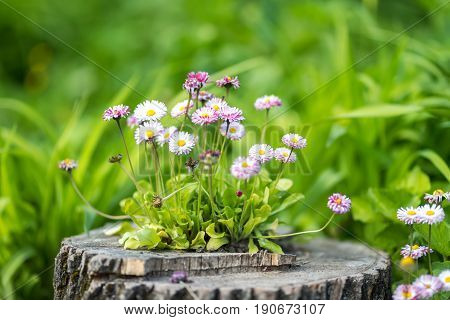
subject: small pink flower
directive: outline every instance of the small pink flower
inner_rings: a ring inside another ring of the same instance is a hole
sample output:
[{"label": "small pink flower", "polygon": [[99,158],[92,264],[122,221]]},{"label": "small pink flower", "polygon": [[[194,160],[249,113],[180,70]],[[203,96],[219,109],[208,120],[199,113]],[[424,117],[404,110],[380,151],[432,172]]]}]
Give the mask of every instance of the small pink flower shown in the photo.
[{"label": "small pink flower", "polygon": [[183,88],[189,92],[190,94],[194,94],[194,93],[205,85],[209,78],[209,74],[206,72],[201,71],[197,72],[192,72],[188,73],[187,78],[183,84]]},{"label": "small pink flower", "polygon": [[402,284],[397,287],[393,295],[393,299],[396,300],[416,300],[419,294],[418,290],[412,285],[404,284]]},{"label": "small pink flower", "polygon": [[334,193],[328,198],[328,202],[327,205],[330,210],[337,214],[344,214],[351,210],[351,200],[347,196],[340,193]]},{"label": "small pink flower", "polygon": [[78,167],[78,163],[74,160],[70,159],[67,159],[60,161],[58,167],[62,170],[69,172],[70,172]]},{"label": "small pink flower", "polygon": [[431,297],[442,289],[443,285],[439,278],[431,275],[422,275],[414,281],[413,286],[418,290],[419,294],[419,298],[426,299]]},{"label": "small pink flower", "polygon": [[294,149],[302,149],[306,147],[307,145],[307,140],[298,134],[291,133],[289,134],[285,134],[282,138],[282,142],[287,146]]},{"label": "small pink flower", "polygon": [[127,118],[127,124],[130,128],[134,128],[139,125],[139,122],[136,116],[133,115]]},{"label": "small pink flower", "polygon": [[113,120],[111,119],[117,120],[123,118],[124,118],[130,113],[129,108],[128,106],[121,105],[110,107],[105,110],[103,114],[103,120],[108,121]]},{"label": "small pink flower", "polygon": [[235,77],[226,76],[216,81],[216,86],[219,87],[224,87],[228,89],[231,88],[237,89],[240,87],[240,83],[238,78],[237,76]]},{"label": "small pink flower", "polygon": [[283,104],[280,98],[276,96],[272,95],[266,95],[262,97],[261,97],[256,100],[254,105],[256,109],[260,110],[269,109],[273,107],[279,107]]},{"label": "small pink flower", "polygon": [[418,259],[434,251],[426,246],[412,245],[406,245],[401,249],[401,254],[404,258],[409,257],[413,258],[414,259]]},{"label": "small pink flower", "polygon": [[207,125],[216,122],[218,119],[218,114],[213,108],[206,106],[195,111],[192,115],[191,119],[193,123],[200,125]]},{"label": "small pink flower", "polygon": [[219,110],[219,116],[222,120],[230,122],[236,122],[244,120],[246,118],[244,118],[242,110],[239,109],[235,107],[231,107],[227,105],[226,105]]},{"label": "small pink flower", "polygon": [[249,158],[243,157],[238,157],[233,163],[231,167],[231,173],[235,178],[245,180],[249,179],[253,176],[259,173],[261,169],[261,167],[258,161]]}]

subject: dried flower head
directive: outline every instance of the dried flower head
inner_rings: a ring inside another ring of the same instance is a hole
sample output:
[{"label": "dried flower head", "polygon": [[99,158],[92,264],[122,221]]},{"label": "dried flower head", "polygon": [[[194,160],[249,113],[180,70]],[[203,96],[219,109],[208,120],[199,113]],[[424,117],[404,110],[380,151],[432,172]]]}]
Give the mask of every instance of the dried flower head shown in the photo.
[{"label": "dried flower head", "polygon": [[112,163],[119,163],[122,159],[123,158],[122,154],[119,153],[119,154],[111,156],[109,159],[109,162]]},{"label": "dried flower head", "polygon": [[444,211],[440,205],[432,204],[433,205],[427,204],[424,205],[418,208],[418,214],[417,221],[421,223],[428,224],[435,224],[439,223],[443,221],[445,217],[445,215]]},{"label": "dried flower head", "polygon": [[272,95],[266,95],[261,97],[256,100],[254,105],[256,109],[260,110],[269,109],[273,107],[278,107],[282,106],[282,102],[280,98],[276,96]]},{"label": "dried flower head", "polygon": [[228,89],[232,88],[237,89],[240,87],[240,83],[238,78],[237,76],[233,77],[229,76],[226,76],[216,81],[216,86],[219,87],[223,87]]},{"label": "dried flower head", "polygon": [[138,104],[134,112],[134,115],[140,123],[147,121],[158,121],[167,114],[167,108],[164,103],[155,100],[149,101],[147,100],[139,104]]},{"label": "dried flower head", "polygon": [[[192,99],[190,100],[192,101],[187,100],[185,100],[176,104],[172,109],[171,112],[171,116],[174,118],[185,116],[187,110],[188,113],[189,111],[194,105],[194,103]],[[188,106],[188,101],[189,101],[189,105]]]},{"label": "dried flower head", "polygon": [[235,178],[245,180],[249,179],[253,176],[259,173],[261,169],[259,162],[247,157],[238,157],[233,163],[231,167],[231,173]]},{"label": "dried flower head", "polygon": [[255,144],[250,148],[249,153],[249,157],[254,160],[259,161],[257,162],[264,163],[270,161],[273,157],[273,149],[270,145],[266,144]]},{"label": "dried flower head", "polygon": [[216,122],[218,119],[218,114],[213,108],[206,106],[195,111],[192,116],[191,119],[194,124],[201,125],[207,125]]},{"label": "dried flower head", "polygon": [[189,154],[192,150],[196,144],[196,140],[193,135],[190,134],[186,132],[176,132],[170,137],[169,142],[169,151],[177,155]]},{"label": "dried flower head", "polygon": [[431,204],[433,203],[440,204],[444,199],[449,200],[450,200],[450,192],[445,192],[441,189],[437,189],[431,194],[426,193],[424,197],[424,198],[427,202]]},{"label": "dried flower head", "polygon": [[197,168],[199,161],[197,160],[195,160],[191,157],[189,157],[187,161],[185,163],[186,168],[187,168],[189,173],[193,173],[196,168]]},{"label": "dried flower head", "polygon": [[344,214],[350,211],[351,207],[351,200],[347,196],[340,193],[334,193],[328,198],[328,202],[327,205],[330,210],[337,214]]},{"label": "dried flower head", "polygon": [[239,122],[233,122],[229,123],[225,122],[221,124],[220,128],[220,132],[222,136],[226,136],[228,139],[233,140],[240,140],[245,134],[245,127]]},{"label": "dried flower head", "polygon": [[197,99],[197,95],[198,95],[198,100],[203,104],[207,102],[215,97],[212,93],[205,91],[201,91],[197,94],[197,93],[194,94],[192,98],[193,100]]},{"label": "dried flower head", "polygon": [[282,138],[282,142],[288,147],[295,149],[301,149],[305,148],[307,144],[307,140],[303,137],[297,134],[291,133],[289,134],[285,134]]},{"label": "dried flower head", "polygon": [[412,285],[407,284],[403,284],[398,286],[394,292],[393,297],[394,300],[416,300],[419,294],[416,288]]},{"label": "dried flower head", "polygon": [[161,208],[163,204],[163,198],[161,196],[157,195],[153,195],[152,202],[152,206],[155,208]]},{"label": "dried flower head", "polygon": [[221,154],[219,150],[206,150],[206,151],[201,153],[199,156],[200,161],[205,165],[212,165],[216,164]]},{"label": "dried flower head", "polygon": [[442,289],[443,285],[439,278],[431,275],[422,275],[414,281],[413,285],[418,292],[419,294],[419,298],[426,299],[431,297]]},{"label": "dried flower head", "polygon": [[274,154],[274,158],[279,161],[283,163],[292,163],[296,161],[296,154],[292,151],[294,150],[282,147],[280,148],[275,149]]},{"label": "dried flower head", "polygon": [[78,167],[78,163],[74,160],[70,159],[65,159],[61,161],[60,160],[58,167],[62,170],[69,172],[70,172]]},{"label": "dried flower head", "polygon": [[105,110],[103,114],[103,120],[108,121],[113,120],[111,119],[118,120],[124,118],[129,115],[130,111],[129,112],[129,107],[122,104],[116,106],[110,107]]},{"label": "dried flower head", "polygon": [[409,207],[403,208],[403,207],[397,210],[397,217],[398,219],[406,224],[412,224],[418,222],[418,213],[419,213],[417,208]]},{"label": "dried flower head", "polygon": [[135,139],[137,144],[139,144],[143,142],[150,142],[157,138],[163,131],[164,129],[162,125],[158,122],[154,121],[147,121],[149,122],[145,122],[141,125],[135,130]]},{"label": "dried flower head", "polygon": [[417,260],[418,259],[422,257],[427,255],[429,253],[433,252],[432,249],[431,249],[426,246],[420,246],[416,244],[412,245],[406,245],[402,248],[401,253],[402,256],[406,258],[406,257],[410,257]]}]

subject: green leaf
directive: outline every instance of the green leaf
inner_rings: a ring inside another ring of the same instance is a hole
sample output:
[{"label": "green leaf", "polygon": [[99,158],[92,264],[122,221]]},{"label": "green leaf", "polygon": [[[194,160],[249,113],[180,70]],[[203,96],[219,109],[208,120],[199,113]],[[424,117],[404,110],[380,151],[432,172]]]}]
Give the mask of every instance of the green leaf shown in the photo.
[{"label": "green leaf", "polygon": [[274,253],[281,254],[283,254],[284,253],[281,247],[277,244],[267,239],[258,239],[258,242],[261,247],[270,251]]},{"label": "green leaf", "polygon": [[104,234],[108,236],[119,235],[123,234],[126,232],[130,232],[135,230],[131,223],[129,222],[124,222],[116,224],[115,225],[111,227],[104,230]]},{"label": "green leaf", "polygon": [[[450,228],[446,221],[440,223],[432,226],[431,235],[431,248],[436,251],[446,256],[450,256]],[[428,238],[429,225],[419,224],[414,225],[414,229],[423,237],[426,242]]]},{"label": "green leaf", "polygon": [[206,247],[206,242],[204,238],[205,234],[205,232],[203,231],[201,231],[197,233],[196,237],[192,240],[190,248],[193,249],[201,249]]},{"label": "green leaf", "polygon": [[189,242],[187,239],[186,234],[182,234],[180,237],[174,238],[169,246],[169,248],[177,250],[185,250],[189,248]]},{"label": "green leaf", "polygon": [[281,179],[280,179],[275,188],[280,191],[287,191],[292,187],[293,183],[293,181],[291,179],[283,178]]},{"label": "green leaf", "polygon": [[272,214],[275,214],[282,211],[295,204],[304,198],[304,195],[299,193],[293,193],[286,198],[277,209],[272,212]]},{"label": "green leaf", "polygon": [[140,209],[139,207],[133,198],[126,198],[122,200],[121,199],[120,204],[121,210],[126,214],[131,216],[134,215],[140,211]]},{"label": "green leaf", "polygon": [[129,238],[125,241],[124,245],[124,249],[138,249],[140,246],[140,241],[134,238]]},{"label": "green leaf", "polygon": [[[235,216],[235,212],[237,212],[230,207],[226,206],[225,208],[224,206],[224,213],[227,218],[233,218]],[[240,207],[239,209],[241,209]]]},{"label": "green leaf", "polygon": [[264,204],[268,204],[269,199],[270,195],[270,189],[267,187],[265,187],[263,201]]},{"label": "green leaf", "polygon": [[234,224],[235,226],[234,220],[235,219],[231,218],[226,220],[224,219],[219,219],[218,221],[226,226],[230,234],[233,234],[234,230]]},{"label": "green leaf", "polygon": [[259,250],[259,249],[254,243],[253,238],[249,238],[248,245],[249,252],[250,254],[254,254],[258,252]]},{"label": "green leaf", "polygon": [[373,209],[370,202],[366,199],[362,197],[352,197],[352,216],[354,220],[359,221],[366,223],[378,221],[382,221],[384,218],[384,216],[376,213]]},{"label": "green leaf", "polygon": [[432,263],[433,275],[434,275],[438,276],[441,272],[446,270],[450,270],[450,261],[446,261],[442,262],[434,262]]},{"label": "green leaf", "polygon": [[254,217],[256,218],[251,218],[248,220],[244,226],[241,236],[242,239],[244,239],[250,236],[254,229],[258,224],[262,223],[264,219],[260,217]]},{"label": "green leaf", "polygon": [[157,233],[154,229],[145,228],[136,232],[136,234],[140,244],[140,246],[144,246],[148,248],[148,249],[152,249],[156,247],[161,240]]},{"label": "green leaf", "polygon": [[430,190],[431,186],[430,180],[428,176],[417,166],[415,166],[412,171],[411,171],[401,180],[397,184],[398,187],[408,191],[413,194],[422,194]]},{"label": "green leaf", "polygon": [[265,221],[269,216],[271,212],[271,206],[267,204],[264,204],[264,205],[257,209],[255,209],[255,217],[260,217],[264,220],[261,221]]},{"label": "green leaf", "polygon": [[450,170],[445,161],[435,152],[431,150],[424,150],[417,153],[421,156],[431,161],[436,168],[441,172],[446,179],[450,182]]},{"label": "green leaf", "polygon": [[207,245],[206,248],[209,251],[215,251],[217,250],[224,245],[229,243],[229,239],[227,237],[224,237],[220,238],[212,238],[209,240]]},{"label": "green leaf", "polygon": [[235,206],[236,201],[237,197],[235,193],[235,191],[230,188],[226,188],[223,195],[222,200],[224,206],[233,207]]},{"label": "green leaf", "polygon": [[225,236],[225,232],[219,233],[218,234],[215,230],[215,223],[211,223],[206,229],[206,233],[212,238],[221,238]]},{"label": "green leaf", "polygon": [[377,105],[364,107],[356,109],[347,113],[337,115],[331,118],[337,119],[352,118],[382,118],[393,117],[415,113],[422,111],[424,108],[420,106],[410,105],[383,104],[385,105]]}]

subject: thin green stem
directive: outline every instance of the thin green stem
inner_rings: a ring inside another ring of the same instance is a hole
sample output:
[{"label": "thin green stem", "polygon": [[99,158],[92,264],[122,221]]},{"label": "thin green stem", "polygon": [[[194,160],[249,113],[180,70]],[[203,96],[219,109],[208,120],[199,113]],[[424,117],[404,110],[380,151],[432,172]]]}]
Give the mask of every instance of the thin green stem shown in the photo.
[{"label": "thin green stem", "polygon": [[265,118],[265,119],[261,132],[261,143],[264,143],[265,139],[266,129],[268,121],[269,115],[269,113],[270,109],[266,109]]},{"label": "thin green stem", "polygon": [[116,216],[110,215],[103,212],[95,208],[83,195],[79,189],[71,173],[69,173],[69,176],[73,187],[75,191],[82,201],[95,213],[103,217],[113,220],[120,220],[129,219],[128,215]]},{"label": "thin green stem", "polygon": [[324,226],[319,229],[315,230],[306,231],[293,233],[280,235],[266,236],[258,236],[255,238],[259,238],[274,239],[283,238],[293,236],[308,234],[320,232],[324,230],[332,221],[335,215],[336,214],[332,214],[331,216]]},{"label": "thin green stem", "polygon": [[[429,224],[428,241],[428,249],[431,250],[431,236],[432,226],[433,225]],[[428,255],[428,264],[429,274],[432,275],[432,265],[431,256],[431,252],[429,252]]]},{"label": "thin green stem", "polygon": [[130,155],[125,138],[123,132],[120,122],[120,119],[117,119],[116,122],[118,126],[123,143],[125,147],[126,152],[128,160],[132,174],[134,177],[136,176],[135,173],[132,163]]},{"label": "thin green stem", "polygon": [[163,173],[162,171],[158,153],[156,143],[155,145],[155,141],[152,141],[152,143],[154,151],[155,158],[157,166],[157,171],[154,175],[158,175],[160,182],[160,189],[163,195],[165,192],[164,181],[163,177]]},{"label": "thin green stem", "polygon": [[186,107],[185,116],[183,119],[183,121],[180,128],[180,131],[182,131],[186,120],[188,118],[189,108],[192,96],[192,95],[193,94],[189,93],[188,100]]},{"label": "thin green stem", "polygon": [[122,169],[122,170],[128,177],[133,183],[138,191],[142,193],[146,192],[144,191],[138,184],[136,180],[126,169],[121,162],[118,162],[119,167]]},{"label": "thin green stem", "polygon": [[148,143],[144,142],[144,156],[146,164],[146,169],[148,169],[148,176],[151,189],[153,190],[152,180],[151,178],[150,165],[149,155],[147,153],[147,144]]}]

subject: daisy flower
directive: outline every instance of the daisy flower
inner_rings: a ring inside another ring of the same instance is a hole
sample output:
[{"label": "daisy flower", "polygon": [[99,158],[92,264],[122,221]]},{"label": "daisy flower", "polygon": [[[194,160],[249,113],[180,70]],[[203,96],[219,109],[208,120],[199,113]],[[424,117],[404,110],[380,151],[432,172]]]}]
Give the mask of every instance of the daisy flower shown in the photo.
[{"label": "daisy flower", "polygon": [[275,149],[274,154],[274,158],[279,161],[283,163],[292,163],[296,161],[296,155],[292,150],[287,148],[282,147],[280,148]]},{"label": "daisy flower", "polygon": [[74,160],[70,159],[65,159],[61,161],[60,160],[58,167],[62,170],[69,172],[70,172],[78,167],[78,163]]},{"label": "daisy flower", "polygon": [[424,197],[425,200],[431,204],[434,203],[438,204],[442,202],[444,199],[449,200],[450,200],[450,192],[445,192],[441,189],[437,189],[431,194],[426,193]]},{"label": "daisy flower", "polygon": [[397,210],[397,217],[398,219],[406,224],[412,224],[418,222],[419,211],[418,208],[409,207],[403,208],[403,207]]},{"label": "daisy flower", "polygon": [[[224,136],[225,136],[231,140],[238,140],[242,138],[245,134],[245,128],[241,123],[237,122],[225,123],[225,122],[221,124],[220,129],[220,133]],[[228,132],[227,129],[227,125],[228,127]]]},{"label": "daisy flower", "polygon": [[133,115],[127,118],[127,123],[128,127],[132,128],[132,129],[139,125],[139,122],[136,116]]},{"label": "daisy flower", "polygon": [[209,74],[206,72],[198,71],[200,72],[192,72],[188,73],[187,77],[183,85],[183,88],[189,92],[191,94],[198,90],[205,85],[209,78]]},{"label": "daisy flower", "polygon": [[188,74],[188,78],[194,78],[203,86],[206,84],[209,78],[209,73],[207,72],[201,71],[197,71],[199,72],[191,72]]},{"label": "daisy flower", "polygon": [[174,126],[170,126],[172,127],[164,128],[163,130],[156,138],[157,143],[162,146],[163,145],[169,142],[170,137],[177,131],[177,128]]},{"label": "daisy flower", "polygon": [[239,179],[245,179],[243,180],[249,179],[253,176],[259,173],[260,169],[261,169],[260,164],[256,161],[247,157],[238,157],[233,163],[230,170],[232,175],[236,178]]},{"label": "daisy flower", "polygon": [[450,291],[450,270],[444,270],[438,276],[443,285],[442,290],[445,291]]},{"label": "daisy flower", "polygon": [[415,286],[406,284],[403,284],[398,286],[394,292],[393,297],[394,300],[416,300],[419,293]]},{"label": "daisy flower", "polygon": [[351,210],[351,199],[347,197],[347,196],[340,193],[334,193],[328,198],[328,202],[327,205],[330,210],[337,214],[344,214]]},{"label": "daisy flower", "polygon": [[137,144],[139,144],[143,142],[149,142],[154,140],[164,130],[163,126],[158,122],[154,121],[147,121],[149,122],[145,122],[141,125],[135,130],[135,139]]},{"label": "daisy flower", "polygon": [[443,221],[445,217],[445,215],[444,211],[440,205],[432,204],[433,205],[427,204],[424,205],[418,209],[418,220],[420,223],[429,224],[434,224],[439,223]]},{"label": "daisy flower", "polygon": [[105,110],[103,114],[103,120],[108,121],[112,119],[117,120],[123,118],[125,118],[130,113],[128,105],[127,107],[122,104],[116,106],[110,107]]},{"label": "daisy flower", "polygon": [[184,100],[184,101],[178,103],[172,108],[171,112],[171,116],[174,118],[182,116],[185,116],[186,112],[186,109],[190,109],[189,110],[194,106],[194,102],[191,100],[188,106],[188,100]]},{"label": "daisy flower", "polygon": [[266,144],[255,144],[250,148],[249,153],[249,157],[254,160],[259,161],[257,162],[263,163],[267,162],[273,158],[273,149],[270,145]]},{"label": "daisy flower", "polygon": [[301,149],[305,148],[307,144],[307,140],[298,134],[290,133],[291,134],[286,134],[282,137],[281,141],[282,139],[283,144],[291,148],[297,149]]},{"label": "daisy flower", "polygon": [[[214,95],[212,93],[205,91],[200,91],[198,94],[198,99],[202,104],[205,103],[214,98]],[[193,99],[193,100],[197,99],[197,94],[194,94]]]},{"label": "daisy flower", "polygon": [[218,114],[213,108],[206,106],[195,111],[192,115],[191,119],[194,124],[203,125],[207,125],[216,122],[218,119]]},{"label": "daisy flower", "polygon": [[223,121],[234,122],[241,121],[245,119],[242,114],[243,112],[239,108],[233,107],[226,105],[219,110],[219,115],[220,119],[225,120]]},{"label": "daisy flower", "polygon": [[177,155],[189,154],[192,150],[194,147],[196,143],[196,139],[193,135],[186,132],[175,132],[169,139],[169,151]]},{"label": "daisy flower", "polygon": [[220,112],[220,110],[224,109],[229,106],[228,105],[225,101],[219,98],[212,98],[204,105],[207,107],[208,107],[212,108],[215,112],[219,114]]},{"label": "daisy flower", "polygon": [[238,78],[237,76],[235,77],[226,76],[216,81],[216,86],[219,87],[224,87],[228,89],[232,88],[237,89],[240,87],[240,83]]},{"label": "daisy flower", "polygon": [[414,259],[418,259],[422,257],[427,255],[429,253],[433,252],[432,249],[431,249],[426,246],[420,246],[416,244],[414,245],[405,245],[402,249],[400,254],[404,257],[410,257]]},{"label": "daisy flower", "polygon": [[134,112],[134,116],[135,115],[139,122],[150,121],[158,121],[167,114],[167,108],[164,103],[155,100],[149,101],[147,100],[139,104],[138,104]]},{"label": "daisy flower", "polygon": [[422,275],[414,281],[413,286],[418,290],[419,296],[419,297],[424,299],[432,297],[433,295],[441,290],[443,286],[443,284],[439,278],[431,275]]},{"label": "daisy flower", "polygon": [[272,95],[266,95],[257,99],[254,104],[255,108],[259,110],[269,109],[273,107],[279,107],[283,104],[280,98],[276,96]]}]

